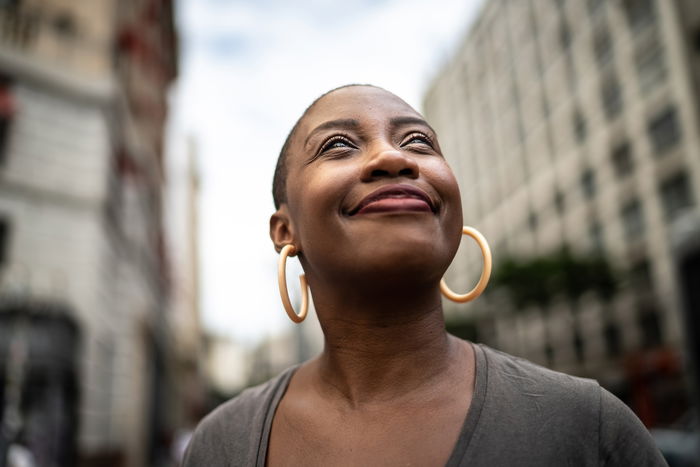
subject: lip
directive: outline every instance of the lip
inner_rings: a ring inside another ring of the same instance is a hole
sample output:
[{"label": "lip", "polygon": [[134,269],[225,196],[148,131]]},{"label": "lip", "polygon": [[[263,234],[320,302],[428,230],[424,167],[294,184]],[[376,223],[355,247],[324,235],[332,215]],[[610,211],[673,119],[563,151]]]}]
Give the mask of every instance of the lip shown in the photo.
[{"label": "lip", "polygon": [[353,216],[359,214],[378,212],[417,211],[430,212],[435,213],[436,209],[435,204],[427,193],[420,189],[414,186],[405,184],[394,184],[381,187],[372,192],[361,200],[355,207],[348,212],[348,215]]}]

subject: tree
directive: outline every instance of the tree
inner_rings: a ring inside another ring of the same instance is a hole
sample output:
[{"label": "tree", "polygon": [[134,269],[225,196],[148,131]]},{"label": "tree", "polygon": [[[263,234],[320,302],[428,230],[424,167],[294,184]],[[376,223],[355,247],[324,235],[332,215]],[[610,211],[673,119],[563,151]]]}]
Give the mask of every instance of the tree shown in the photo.
[{"label": "tree", "polygon": [[612,268],[604,256],[576,256],[568,248],[564,247],[550,254],[526,259],[509,258],[499,264],[495,269],[492,281],[492,287],[506,289],[515,307],[516,312],[523,310],[528,306],[536,306],[541,311],[545,325],[545,352],[549,364],[552,365],[553,353],[548,323],[549,308],[553,299],[558,296],[564,297],[570,305],[574,321],[574,348],[579,361],[583,360],[584,344],[580,329],[578,302],[582,295],[590,291],[595,293],[607,307],[617,291],[617,281]]}]

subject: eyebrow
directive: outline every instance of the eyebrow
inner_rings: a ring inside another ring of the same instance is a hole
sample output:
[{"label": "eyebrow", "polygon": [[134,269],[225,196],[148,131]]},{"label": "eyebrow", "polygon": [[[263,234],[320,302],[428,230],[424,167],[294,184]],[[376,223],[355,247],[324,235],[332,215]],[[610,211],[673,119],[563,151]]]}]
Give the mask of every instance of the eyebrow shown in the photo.
[{"label": "eyebrow", "polygon": [[402,126],[413,125],[418,124],[426,127],[430,129],[434,133],[436,133],[434,129],[424,120],[422,118],[407,116],[400,117],[395,117],[390,120],[390,125],[394,128]]},{"label": "eyebrow", "polygon": [[354,119],[338,119],[325,122],[321,124],[315,128],[308,134],[304,143],[305,147],[313,136],[313,135],[319,132],[330,129],[337,128],[357,128],[360,124],[358,120]]}]

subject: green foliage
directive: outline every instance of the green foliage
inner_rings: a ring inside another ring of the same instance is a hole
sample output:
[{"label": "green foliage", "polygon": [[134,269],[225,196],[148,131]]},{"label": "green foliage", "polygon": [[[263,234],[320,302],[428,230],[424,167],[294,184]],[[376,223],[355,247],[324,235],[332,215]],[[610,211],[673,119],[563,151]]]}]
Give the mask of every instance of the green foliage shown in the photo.
[{"label": "green foliage", "polygon": [[573,303],[585,293],[591,291],[595,293],[605,302],[611,301],[617,290],[617,279],[613,270],[606,258],[601,256],[576,256],[567,248],[563,248],[551,254],[527,259],[509,258],[499,264],[495,269],[492,280],[493,286],[506,289],[517,308],[522,309],[529,305],[534,305],[546,310],[554,296],[562,296]]},{"label": "green foliage", "polygon": [[472,321],[458,320],[453,319],[446,321],[446,329],[448,333],[460,338],[474,342],[479,341],[478,332],[478,328]]}]

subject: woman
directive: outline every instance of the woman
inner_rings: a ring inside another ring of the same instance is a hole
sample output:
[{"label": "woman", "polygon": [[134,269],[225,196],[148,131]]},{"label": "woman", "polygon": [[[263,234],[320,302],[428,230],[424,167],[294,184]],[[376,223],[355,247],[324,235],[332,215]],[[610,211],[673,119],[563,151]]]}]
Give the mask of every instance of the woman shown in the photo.
[{"label": "woman", "polygon": [[445,333],[439,284],[458,247],[462,231],[462,212],[458,184],[443,157],[434,131],[415,110],[393,94],[374,86],[352,85],[333,90],[317,99],[294,126],[281,152],[272,189],[277,209],[270,219],[270,235],[277,250],[299,255],[325,337],[323,354],[226,403],[207,417],[197,428],[184,465],[459,465],[482,466],[515,465],[665,465],[649,434],[628,408],[593,381],[562,375],[485,347],[458,339]]}]

